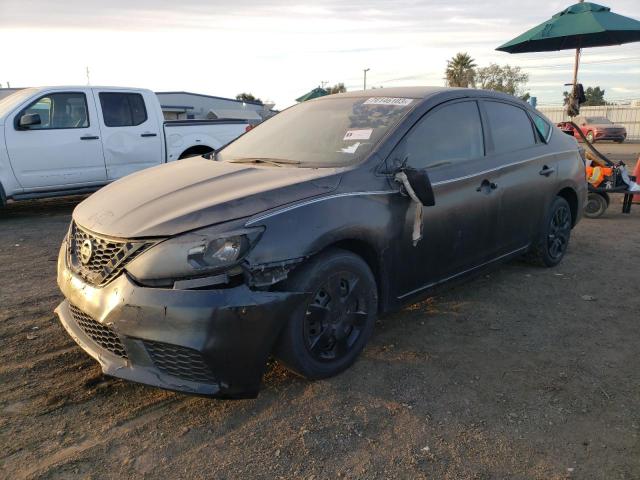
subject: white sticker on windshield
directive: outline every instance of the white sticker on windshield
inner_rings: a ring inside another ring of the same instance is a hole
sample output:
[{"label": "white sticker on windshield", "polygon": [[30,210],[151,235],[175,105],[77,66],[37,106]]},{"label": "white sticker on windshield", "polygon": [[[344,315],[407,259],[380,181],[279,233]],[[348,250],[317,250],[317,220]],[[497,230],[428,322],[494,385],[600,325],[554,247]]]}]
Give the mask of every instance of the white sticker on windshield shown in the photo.
[{"label": "white sticker on windshield", "polygon": [[383,105],[402,106],[406,106],[412,103],[413,99],[408,98],[388,97],[372,97],[367,100],[362,104],[367,105]]},{"label": "white sticker on windshield", "polygon": [[366,140],[370,139],[373,129],[358,129],[356,130],[348,130],[345,134],[343,141],[354,140]]},{"label": "white sticker on windshield", "polygon": [[339,151],[342,153],[354,154],[359,146],[360,146],[360,142],[356,142],[356,143],[351,145],[348,147],[343,148]]}]

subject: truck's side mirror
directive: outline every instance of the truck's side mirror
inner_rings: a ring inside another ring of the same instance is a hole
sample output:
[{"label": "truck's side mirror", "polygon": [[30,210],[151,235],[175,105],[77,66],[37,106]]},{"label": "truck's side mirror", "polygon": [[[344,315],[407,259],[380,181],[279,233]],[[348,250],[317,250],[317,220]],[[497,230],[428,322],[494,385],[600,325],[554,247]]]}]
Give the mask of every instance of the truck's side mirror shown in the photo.
[{"label": "truck's side mirror", "polygon": [[423,169],[419,170],[405,167],[403,171],[406,175],[410,185],[416,196],[424,206],[435,206],[435,199],[430,179],[426,170]]},{"label": "truck's side mirror", "polygon": [[27,128],[34,125],[38,125],[42,124],[40,115],[36,113],[37,114],[25,114],[20,117],[19,122],[19,127],[25,129],[29,129]]}]

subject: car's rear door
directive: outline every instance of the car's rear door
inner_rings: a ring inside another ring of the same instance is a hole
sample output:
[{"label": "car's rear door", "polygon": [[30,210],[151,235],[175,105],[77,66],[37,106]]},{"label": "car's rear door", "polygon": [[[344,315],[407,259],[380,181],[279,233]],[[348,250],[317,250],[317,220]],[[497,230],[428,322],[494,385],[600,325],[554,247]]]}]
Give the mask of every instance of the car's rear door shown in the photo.
[{"label": "car's rear door", "polygon": [[554,193],[557,175],[557,157],[547,144],[545,138],[537,132],[536,128],[542,129],[546,135],[550,135],[552,130],[549,125],[545,130],[545,120],[538,116],[536,122],[543,122],[537,126],[524,108],[511,103],[495,100],[483,100],[480,104],[486,119],[489,135],[487,146],[488,152],[500,167],[500,187],[502,195],[497,240],[501,253],[506,254],[522,249],[530,244],[542,225],[543,216]]},{"label": "car's rear door", "polygon": [[95,100],[98,107],[101,126],[105,161],[108,179],[115,180],[133,172],[163,163],[162,146],[163,137],[162,126],[159,120],[150,107],[148,109],[143,92],[102,89],[94,89]]},{"label": "car's rear door", "polygon": [[414,247],[411,240],[414,218],[414,205],[407,207],[401,244],[396,246],[398,257],[402,259],[397,281],[404,296],[472,269],[490,260],[495,254],[497,218],[500,204],[499,175],[491,171],[491,165],[485,154],[483,129],[478,103],[474,100],[446,102],[430,111],[418,121],[396,148],[395,158],[406,158],[407,166],[417,169],[425,169],[429,174],[435,194],[435,206],[424,208],[423,229],[423,239]]}]

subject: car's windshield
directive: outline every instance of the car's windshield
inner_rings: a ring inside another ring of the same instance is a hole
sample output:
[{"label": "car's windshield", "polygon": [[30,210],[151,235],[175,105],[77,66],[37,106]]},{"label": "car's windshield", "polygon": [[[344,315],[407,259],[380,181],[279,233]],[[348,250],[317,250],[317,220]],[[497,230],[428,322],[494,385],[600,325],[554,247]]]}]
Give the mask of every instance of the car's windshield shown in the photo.
[{"label": "car's windshield", "polygon": [[592,124],[610,124],[612,123],[608,118],[604,117],[588,117],[587,119],[587,123]]},{"label": "car's windshield", "polygon": [[216,157],[219,161],[236,162],[262,162],[266,164],[274,163],[307,167],[326,167],[345,166],[361,161],[390,128],[397,124],[400,120],[418,101],[410,98],[368,97],[353,98],[340,96],[302,103],[284,111],[250,131],[220,151]]},{"label": "car's windshield", "polygon": [[27,98],[32,95],[35,90],[33,89],[28,89],[24,88],[26,89],[19,90],[1,99],[0,100],[0,118],[4,117],[8,113],[21,103]]}]

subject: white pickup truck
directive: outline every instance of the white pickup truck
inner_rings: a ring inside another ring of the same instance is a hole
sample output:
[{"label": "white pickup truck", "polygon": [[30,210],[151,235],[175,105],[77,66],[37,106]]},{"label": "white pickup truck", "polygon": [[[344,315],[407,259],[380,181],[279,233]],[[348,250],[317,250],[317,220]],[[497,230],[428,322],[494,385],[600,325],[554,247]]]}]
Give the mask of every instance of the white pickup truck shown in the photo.
[{"label": "white pickup truck", "polygon": [[248,124],[243,120],[194,120],[165,122],[158,99],[152,90],[85,86],[29,88],[18,91],[0,100],[0,208],[8,201],[85,193],[93,191],[108,183],[133,172],[167,162],[214,151],[233,140],[246,131]]}]

